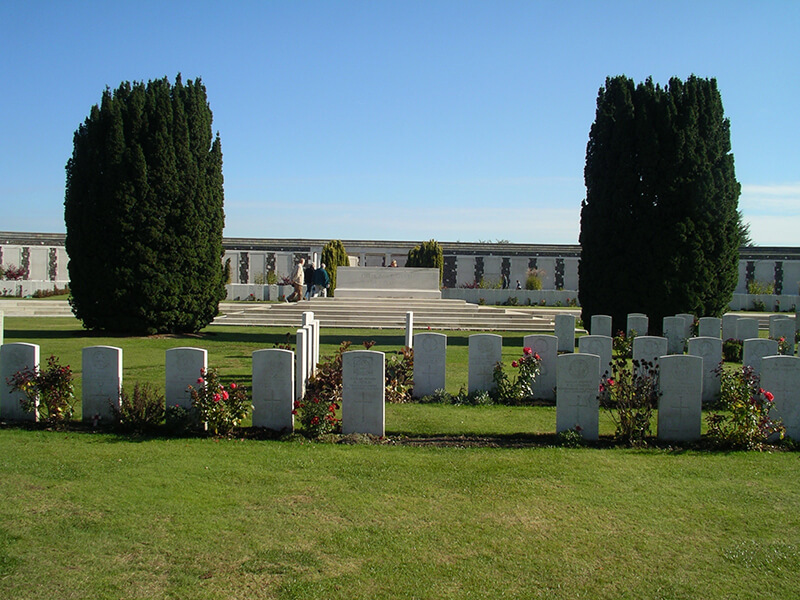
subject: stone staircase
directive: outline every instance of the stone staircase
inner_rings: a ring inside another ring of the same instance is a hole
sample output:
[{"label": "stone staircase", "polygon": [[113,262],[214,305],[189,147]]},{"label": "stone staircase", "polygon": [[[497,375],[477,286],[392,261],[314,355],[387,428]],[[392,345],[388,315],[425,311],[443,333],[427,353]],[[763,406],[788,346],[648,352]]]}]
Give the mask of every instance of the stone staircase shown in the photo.
[{"label": "stone staircase", "polygon": [[439,330],[480,330],[542,332],[553,332],[555,312],[525,309],[518,310],[474,305],[461,300],[399,299],[385,298],[359,299],[315,298],[309,301],[276,304],[254,303],[220,303],[220,314],[212,324],[219,325],[276,326],[300,327],[302,323],[302,312],[312,311],[323,327],[404,329],[408,310],[414,313],[414,329],[429,328]]},{"label": "stone staircase", "polygon": [[0,311],[6,317],[30,317],[34,316],[51,317],[74,317],[72,310],[68,302],[64,300],[30,299],[0,298]]}]

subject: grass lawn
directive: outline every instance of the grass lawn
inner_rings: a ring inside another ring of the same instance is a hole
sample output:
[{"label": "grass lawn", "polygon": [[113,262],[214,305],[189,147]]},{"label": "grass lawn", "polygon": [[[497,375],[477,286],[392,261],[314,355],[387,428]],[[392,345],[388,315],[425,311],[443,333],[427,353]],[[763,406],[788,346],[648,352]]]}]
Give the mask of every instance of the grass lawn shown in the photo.
[{"label": "grass lawn", "polygon": [[[462,407],[408,404],[387,406],[387,442],[379,444],[310,443],[297,437],[284,441],[127,437],[112,434],[0,427],[0,587],[3,599],[206,598],[425,598],[780,599],[800,596],[800,453],[708,452],[681,449],[559,448],[546,443],[556,424],[554,407]],[[169,347],[193,345],[209,349],[209,363],[247,383],[251,351],[285,341],[284,329],[210,327],[199,337],[115,338],[91,336],[70,319],[6,318],[5,340],[40,343],[43,358],[54,353],[79,371],[81,347],[109,343],[123,348],[126,380],[164,382],[163,352]],[[468,441],[441,446],[397,444],[392,439],[438,436],[542,439],[535,447],[472,447]],[[379,350],[395,351],[402,343],[402,332],[323,330],[323,355],[333,352],[342,337],[356,343],[374,339]],[[466,380],[467,332],[448,332],[448,388],[455,392]],[[504,355],[509,362],[521,349],[522,334],[504,335]],[[601,433],[611,433],[614,425],[601,413]]]}]

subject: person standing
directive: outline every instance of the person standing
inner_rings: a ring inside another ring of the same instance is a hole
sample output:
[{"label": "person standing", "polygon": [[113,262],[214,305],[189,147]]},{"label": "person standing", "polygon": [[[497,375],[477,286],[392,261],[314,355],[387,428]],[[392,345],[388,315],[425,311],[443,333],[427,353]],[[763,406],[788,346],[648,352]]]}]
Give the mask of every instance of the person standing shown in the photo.
[{"label": "person standing", "polygon": [[304,269],[303,269],[305,262],[304,258],[300,258],[294,269],[291,277],[291,281],[294,291],[287,299],[288,302],[296,302],[301,300],[303,296],[304,276]]},{"label": "person standing", "polygon": [[325,268],[326,266],[323,262],[318,270],[316,270],[314,274],[314,296],[325,297],[327,296],[327,290],[330,284],[330,278]]},{"label": "person standing", "polygon": [[314,279],[315,269],[313,263],[309,261],[308,265],[304,269],[304,282],[306,286],[304,297],[309,300],[312,296],[312,288],[314,283]]}]

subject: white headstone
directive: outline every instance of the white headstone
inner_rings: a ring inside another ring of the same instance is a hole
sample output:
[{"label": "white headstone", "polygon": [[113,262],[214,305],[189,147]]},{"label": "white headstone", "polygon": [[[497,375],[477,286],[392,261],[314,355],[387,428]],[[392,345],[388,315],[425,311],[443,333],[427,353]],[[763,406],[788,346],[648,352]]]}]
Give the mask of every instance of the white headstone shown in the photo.
[{"label": "white headstone", "polygon": [[721,384],[720,379],[716,372],[722,360],[722,338],[700,337],[689,339],[689,354],[693,356],[700,356],[703,360],[703,387],[702,402],[712,402],[719,395]]},{"label": "white headstone", "polygon": [[121,348],[108,346],[94,346],[82,348],[82,421],[93,421],[97,419],[106,423],[113,421],[115,415],[112,406],[119,410],[122,385],[122,361],[123,353]]},{"label": "white headstone", "polygon": [[0,417],[10,420],[19,420],[34,421],[38,420],[38,409],[31,412],[23,411],[19,401],[26,398],[21,391],[13,391],[6,383],[7,379],[26,368],[35,369],[39,367],[40,346],[34,344],[17,342],[0,345],[0,390]]},{"label": "white headstone", "polygon": [[721,337],[721,319],[716,317],[701,317],[698,322],[698,337]]},{"label": "white headstone", "polygon": [[532,389],[534,398],[546,400],[555,400],[555,395],[558,349],[558,338],[554,335],[540,334],[526,335],[523,340],[523,346],[531,348],[534,354],[538,354],[540,358],[540,371],[534,382]]},{"label": "white headstone", "polygon": [[306,332],[305,348],[306,350],[306,366],[305,381],[306,383],[314,371],[313,359],[314,355],[313,343],[315,338],[314,333],[313,321],[309,324],[302,327]]},{"label": "white headstone", "polygon": [[778,340],[782,337],[789,346],[789,351],[793,356],[795,345],[794,341],[795,331],[795,325],[793,319],[785,317],[770,322],[770,338]]},{"label": "white headstone", "polygon": [[253,405],[252,422],[254,427],[262,427],[277,431],[293,431],[294,425],[293,413],[295,396],[295,385],[294,354],[291,350],[279,349],[266,349],[252,352],[252,381],[253,385],[252,400]]},{"label": "white headstone", "polygon": [[305,394],[308,369],[308,332],[306,328],[297,329],[296,336],[296,351],[295,374],[295,397],[298,401],[303,398]]},{"label": "white headstone", "polygon": [[659,357],[668,354],[668,343],[667,338],[656,336],[637,336],[633,342],[633,360],[644,361],[657,365]]},{"label": "white headstone", "polygon": [[557,360],[557,386],[556,431],[560,432],[578,428],[584,438],[590,440],[597,440],[599,436],[599,408],[598,393],[599,389],[597,376],[600,366],[600,359],[597,355],[587,354],[561,354]]},{"label": "white headstone", "polygon": [[730,339],[737,339],[737,322],[740,317],[735,314],[724,314],[722,318],[722,338],[725,342]]},{"label": "white headstone", "polygon": [[578,345],[580,354],[592,354],[596,355],[600,358],[599,365],[599,377],[602,377],[605,373],[612,374],[612,369],[611,363],[612,361],[613,340],[610,336],[592,335],[578,337]]},{"label": "white headstone", "polygon": [[613,336],[612,329],[612,317],[608,315],[593,315],[591,318],[591,324],[590,331],[591,335],[598,335],[611,337]]},{"label": "white headstone", "polygon": [[647,315],[640,313],[631,313],[627,315],[626,336],[630,336],[632,332],[635,332],[637,336],[645,336],[648,334],[649,322]]},{"label": "white headstone", "polygon": [[496,364],[502,360],[502,336],[495,334],[474,334],[469,336],[468,365],[468,392],[493,389],[493,374]]},{"label": "white headstone", "polygon": [[301,326],[305,326],[311,324],[314,320],[314,315],[313,311],[304,311],[302,314]]},{"label": "white headstone", "polygon": [[685,322],[682,317],[674,316],[663,318],[663,334],[667,341],[667,352],[670,354],[683,354],[685,347]]},{"label": "white headstone", "polygon": [[433,394],[436,390],[445,389],[446,367],[447,335],[427,332],[415,334],[413,342],[414,354],[413,389],[413,397],[418,398]]},{"label": "white headstone", "polygon": [[687,340],[692,336],[692,329],[694,322],[695,317],[691,314],[687,313],[680,313],[675,315],[684,319],[684,339]]},{"label": "white headstone", "polygon": [[413,312],[409,311],[406,314],[405,341],[405,346],[409,348],[413,348]]},{"label": "white headstone", "polygon": [[770,413],[770,417],[775,420],[780,419],[786,429],[786,436],[796,441],[800,440],[800,358],[791,356],[774,356],[763,358],[760,384],[763,389],[770,392],[774,395],[774,405]]},{"label": "white headstone", "polygon": [[191,408],[191,394],[189,390],[189,386],[196,389],[201,385],[197,380],[203,376],[207,368],[207,351],[204,349],[188,347],[180,347],[167,350],[165,363],[166,369],[166,375],[165,398],[167,407],[178,406],[185,408]]},{"label": "white headstone", "polygon": [[575,316],[571,314],[557,314],[555,317],[555,334],[558,339],[558,351],[571,353],[575,351]]},{"label": "white headstone", "polygon": [[314,323],[314,370],[315,372],[319,364],[320,356],[320,340],[321,320],[315,320]]},{"label": "white headstone", "polygon": [[743,340],[759,337],[758,328],[758,320],[754,318],[740,318],[737,320],[736,335],[736,339]]},{"label": "white headstone", "polygon": [[0,311],[0,346],[2,346],[4,342],[4,315],[3,311]]},{"label": "white headstone", "polygon": [[743,345],[743,366],[751,366],[756,374],[761,374],[761,369],[762,359],[768,356],[774,356],[778,354],[778,341],[762,338],[752,338],[744,340]]},{"label": "white headstone", "polygon": [[366,350],[345,352],[343,358],[342,425],[343,434],[360,433],[385,436],[385,353]]},{"label": "white headstone", "polygon": [[661,394],[658,401],[658,416],[657,435],[659,440],[672,441],[693,441],[701,438],[702,414],[703,361],[700,356],[670,355],[659,358],[660,367],[659,386]]}]

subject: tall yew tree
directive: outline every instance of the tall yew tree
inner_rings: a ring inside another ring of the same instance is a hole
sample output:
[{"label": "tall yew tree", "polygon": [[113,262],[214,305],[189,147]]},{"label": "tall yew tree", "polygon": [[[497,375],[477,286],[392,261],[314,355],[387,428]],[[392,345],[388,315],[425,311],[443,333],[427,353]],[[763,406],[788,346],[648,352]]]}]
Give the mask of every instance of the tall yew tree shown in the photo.
[{"label": "tall yew tree", "polygon": [[725,118],[716,80],[692,76],[685,82],[673,77],[664,88],[649,80],[636,86],[630,78],[622,76],[607,79],[597,98],[596,119],[590,130],[585,169],[586,199],[582,202],[580,239],[579,294],[584,324],[595,314],[612,315],[615,329],[624,329],[626,314],[639,311],[649,315],[652,329],[660,330],[663,317],[687,311],[698,316],[719,316],[727,307],[738,280],[738,251],[743,235],[737,206],[741,185],[736,181],[730,139],[730,122]]},{"label": "tall yew tree", "polygon": [[87,119],[75,132],[73,154],[66,166],[65,223],[73,311],[87,328],[140,334],[196,332],[212,321],[225,294],[222,262],[223,200],[222,152],[219,135],[212,136],[212,115],[201,80],[182,82],[179,74],[173,86],[166,78],[148,82],[122,83],[113,93],[106,88],[99,106],[93,106]]}]

